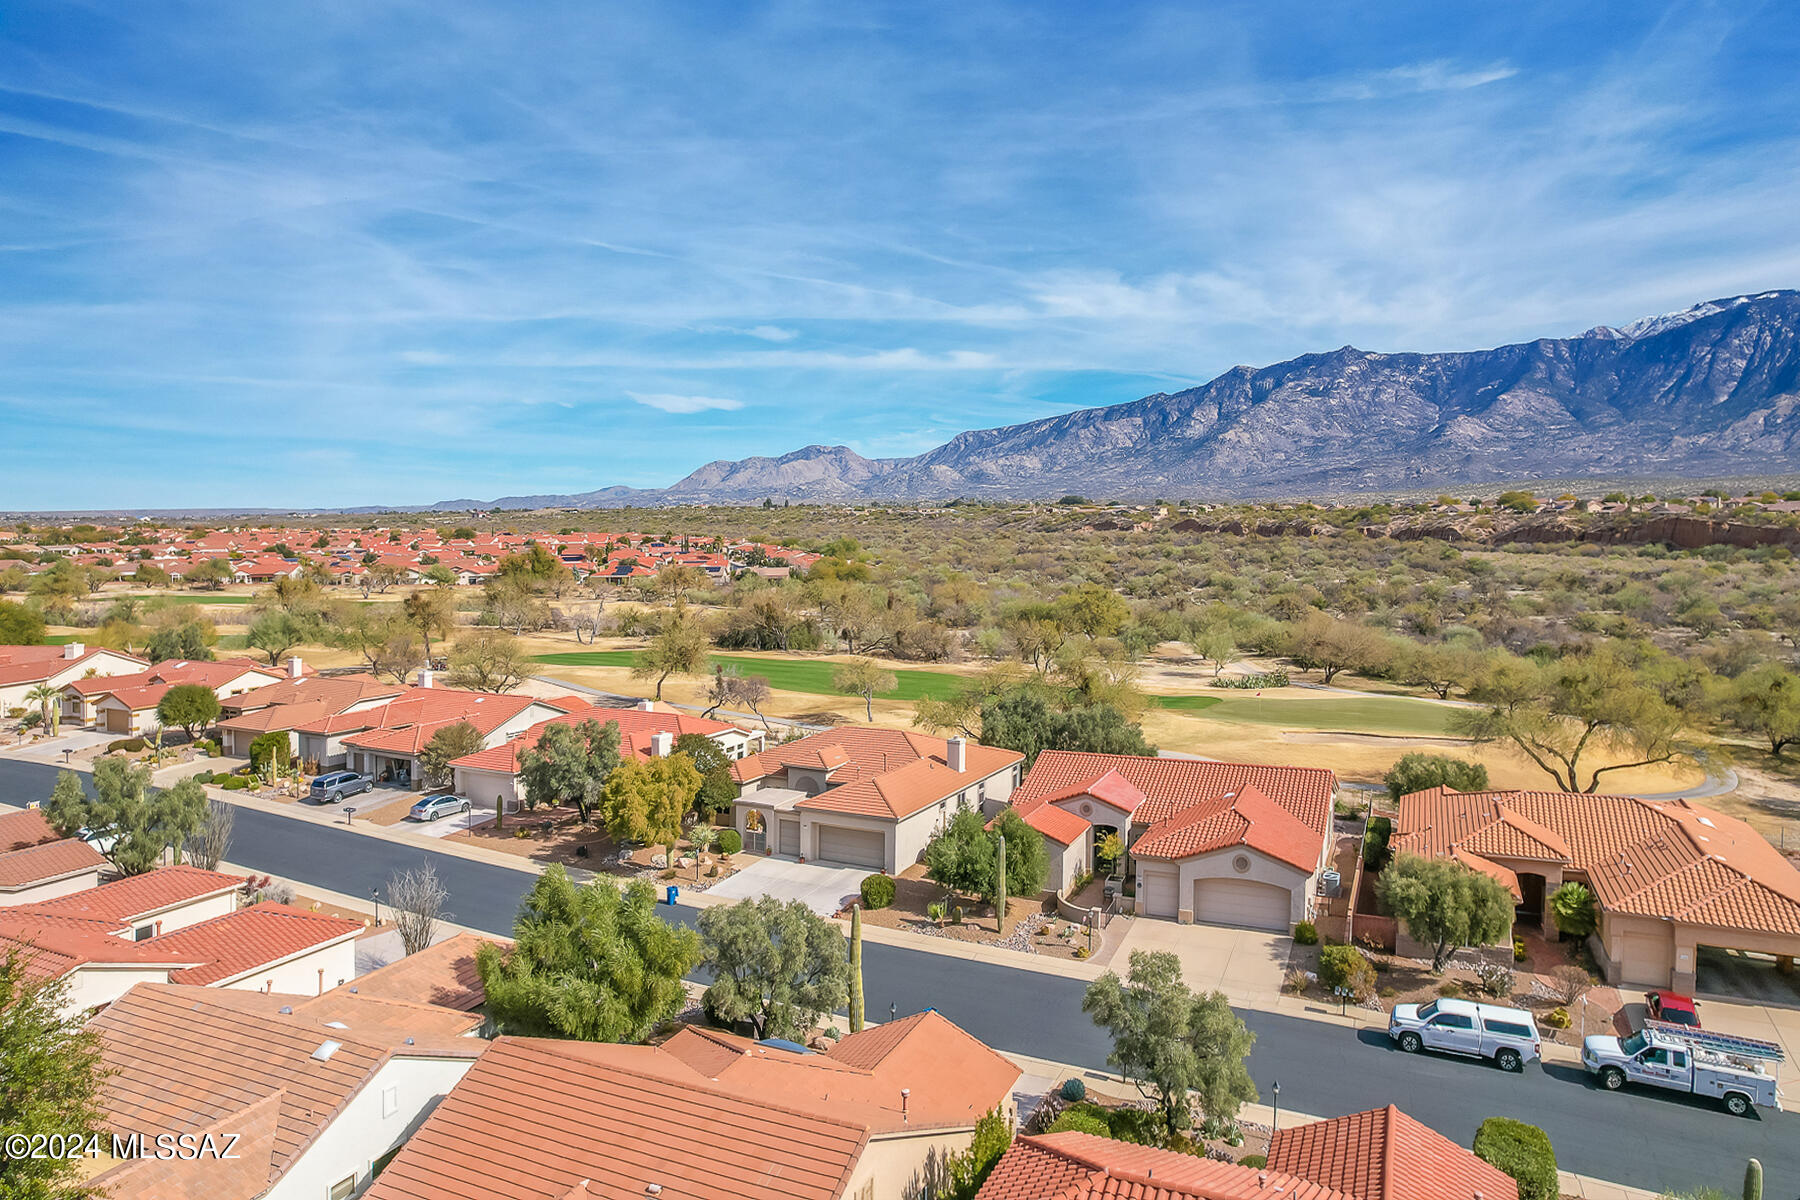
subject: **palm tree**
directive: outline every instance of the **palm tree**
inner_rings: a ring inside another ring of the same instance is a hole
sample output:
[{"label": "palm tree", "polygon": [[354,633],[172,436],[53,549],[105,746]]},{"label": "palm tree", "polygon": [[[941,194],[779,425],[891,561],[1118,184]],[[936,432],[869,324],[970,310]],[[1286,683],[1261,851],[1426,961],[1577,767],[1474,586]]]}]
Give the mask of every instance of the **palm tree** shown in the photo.
[{"label": "palm tree", "polygon": [[46,682],[38,685],[27,692],[24,698],[28,701],[34,701],[39,704],[43,727],[53,735],[59,731],[60,719],[60,691]]}]

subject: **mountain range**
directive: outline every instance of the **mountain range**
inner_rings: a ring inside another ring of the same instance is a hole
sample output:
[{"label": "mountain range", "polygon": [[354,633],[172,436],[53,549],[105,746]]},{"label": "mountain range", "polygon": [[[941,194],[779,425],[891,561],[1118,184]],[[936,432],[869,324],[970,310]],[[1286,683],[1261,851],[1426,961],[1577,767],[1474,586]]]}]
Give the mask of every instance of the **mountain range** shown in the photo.
[{"label": "mountain range", "polygon": [[868,459],[843,446],[810,445],[779,457],[710,462],[664,490],[609,487],[578,494],[443,501],[434,510],[730,503],[976,498],[1053,498],[1070,493],[1112,498],[1188,497],[1215,499],[1399,490],[1547,478],[1700,477],[1794,471],[1800,462],[1800,291],[1782,290],[1705,302],[1682,312],[1583,333],[1470,352],[1381,354],[1348,346],[1259,368],[1237,366],[1200,387],[998,428],[966,432],[914,458]]}]

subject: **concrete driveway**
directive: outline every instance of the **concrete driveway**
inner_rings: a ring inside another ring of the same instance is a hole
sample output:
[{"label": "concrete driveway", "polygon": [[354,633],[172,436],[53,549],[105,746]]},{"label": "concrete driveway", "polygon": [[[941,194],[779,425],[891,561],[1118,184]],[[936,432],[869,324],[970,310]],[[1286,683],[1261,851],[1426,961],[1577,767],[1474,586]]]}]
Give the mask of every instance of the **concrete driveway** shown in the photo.
[{"label": "concrete driveway", "polygon": [[62,765],[64,750],[80,752],[129,736],[101,731],[76,729],[64,732],[53,738],[0,750],[0,755],[25,761]]},{"label": "concrete driveway", "polygon": [[822,916],[834,916],[849,899],[859,895],[861,881],[874,872],[869,868],[803,863],[791,858],[773,856],[760,859],[707,891],[707,896],[731,899],[757,898],[766,895],[785,901],[797,899]]},{"label": "concrete driveway", "polygon": [[1197,991],[1222,991],[1233,1004],[1265,1007],[1278,996],[1292,941],[1288,934],[1201,924],[1184,925],[1161,919],[1136,916],[1111,961],[1113,968],[1123,974],[1133,950],[1173,952],[1181,961],[1183,980]]}]

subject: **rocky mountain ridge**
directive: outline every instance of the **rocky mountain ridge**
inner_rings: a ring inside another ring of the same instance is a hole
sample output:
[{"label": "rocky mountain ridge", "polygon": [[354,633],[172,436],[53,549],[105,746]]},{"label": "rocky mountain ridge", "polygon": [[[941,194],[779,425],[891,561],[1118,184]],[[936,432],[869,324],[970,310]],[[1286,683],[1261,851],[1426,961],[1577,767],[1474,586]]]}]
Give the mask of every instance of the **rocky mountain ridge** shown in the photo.
[{"label": "rocky mountain ridge", "polygon": [[813,445],[781,456],[709,463],[667,489],[606,488],[583,494],[442,502],[434,509],[561,507],[970,497],[1033,499],[1072,493],[1135,498],[1170,496],[1223,499],[1456,486],[1525,478],[1639,475],[1694,477],[1795,470],[1800,464],[1800,292],[1785,290],[1707,301],[1682,312],[1584,333],[1470,352],[1380,354],[1348,346],[1259,368],[1236,367],[1201,387],[994,429],[970,431],[912,458],[868,459],[842,446]]}]

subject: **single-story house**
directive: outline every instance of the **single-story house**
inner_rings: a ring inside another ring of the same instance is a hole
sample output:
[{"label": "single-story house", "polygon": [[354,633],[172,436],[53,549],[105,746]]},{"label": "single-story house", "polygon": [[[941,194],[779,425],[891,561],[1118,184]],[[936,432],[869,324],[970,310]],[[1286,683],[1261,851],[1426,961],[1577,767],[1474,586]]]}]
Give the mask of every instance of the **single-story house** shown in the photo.
[{"label": "single-story house", "polygon": [[89,1181],[109,1196],[204,1197],[208,1200],[332,1200],[357,1196],[430,1111],[460,1080],[488,1046],[478,1035],[480,1016],[426,1005],[399,1005],[337,992],[318,997],[141,983],[88,1023],[100,1038],[105,1077],[99,1096],[100,1132],[125,1137],[160,1133],[215,1138],[232,1156],[159,1159],[153,1155],[118,1162]]},{"label": "single-story house", "polygon": [[34,706],[26,697],[38,686],[47,685],[57,690],[88,676],[110,676],[140,672],[150,665],[146,659],[105,648],[89,648],[77,641],[60,645],[32,646],[0,645],[0,713]]},{"label": "single-story house", "polygon": [[281,671],[241,657],[222,661],[172,660],[133,674],[79,679],[62,688],[62,706],[65,721],[126,736],[153,732],[161,726],[156,713],[163,696],[177,684],[201,684],[211,688],[220,701],[264,687],[283,678]]},{"label": "single-story house", "polygon": [[453,789],[457,794],[483,803],[504,802],[509,812],[518,809],[523,798],[518,753],[536,745],[550,725],[579,725],[590,720],[619,727],[621,758],[647,759],[671,754],[676,737],[694,733],[711,739],[728,759],[738,760],[762,747],[765,734],[723,722],[674,711],[644,699],[635,708],[621,709],[593,706],[577,696],[554,702],[572,710],[535,724],[518,735],[453,761]]},{"label": "single-story house", "polygon": [[21,905],[29,905],[94,888],[99,882],[100,873],[107,867],[107,860],[85,840],[59,835],[39,809],[0,812],[0,912]]},{"label": "single-story house", "polygon": [[1332,804],[1338,781],[1330,770],[1053,750],[1041,753],[1011,803],[1023,819],[1044,834],[1052,854],[1052,881],[1064,886],[1093,867],[1097,839],[1115,833],[1124,844],[1133,869],[1136,913],[1182,921],[1283,930],[1312,917],[1321,875],[1330,862]]},{"label": "single-story house", "polygon": [[656,1046],[500,1037],[435,1110],[371,1187],[367,1200],[436,1200],[440,1197],[504,1194],[513,1200],[677,1196],[684,1200],[902,1200],[919,1194],[945,1156],[967,1148],[978,1120],[994,1108],[1010,1121],[1019,1068],[932,1011],[856,1033],[819,1052],[779,1040],[759,1042],[692,1025]]},{"label": "single-story house", "polygon": [[1768,955],[1789,972],[1800,955],[1800,870],[1744,821],[1694,802],[1561,792],[1495,791],[1463,793],[1439,787],[1402,797],[1390,845],[1396,852],[1457,859],[1506,883],[1517,898],[1517,920],[1556,937],[1547,899],[1566,881],[1583,883],[1596,898],[1601,924],[1588,942],[1609,983],[1694,991],[1703,947]]},{"label": "single-story house", "polygon": [[983,811],[1006,802],[1019,782],[1023,756],[1015,751],[984,746],[959,737],[946,740],[921,733],[863,726],[842,726],[752,753],[732,764],[733,777],[741,786],[734,819],[748,852],[765,852],[897,873],[918,861],[934,834],[960,809]]},{"label": "single-story house", "polygon": [[366,727],[351,721],[335,735],[329,731],[328,718],[381,705],[407,691],[406,684],[382,681],[371,675],[307,676],[298,658],[289,658],[287,679],[232,698],[222,703],[222,715],[218,724],[223,752],[240,757],[248,756],[250,743],[263,734],[278,730],[290,732],[290,750],[304,761],[324,768],[343,764],[342,734]]},{"label": "single-story house", "polygon": [[304,739],[310,735],[325,738],[326,757],[317,761],[321,769],[331,764],[330,740],[336,738],[343,749],[343,766],[382,781],[407,783],[420,778],[419,756],[436,733],[455,724],[471,724],[482,736],[484,749],[498,745],[543,721],[563,715],[568,705],[587,701],[546,700],[524,695],[476,692],[435,686],[430,672],[421,671],[420,683],[379,705],[360,707],[295,730]]}]

